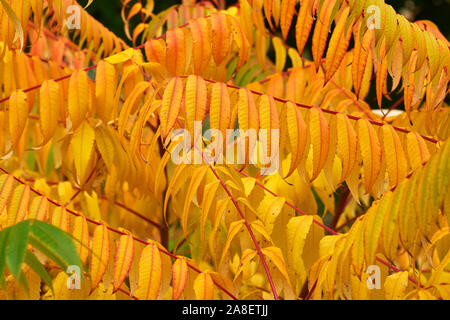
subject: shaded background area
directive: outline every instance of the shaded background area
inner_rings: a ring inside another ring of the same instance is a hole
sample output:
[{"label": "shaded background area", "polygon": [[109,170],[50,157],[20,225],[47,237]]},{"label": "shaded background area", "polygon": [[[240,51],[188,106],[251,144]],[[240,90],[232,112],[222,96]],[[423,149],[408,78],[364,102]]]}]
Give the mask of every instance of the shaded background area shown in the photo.
[{"label": "shaded background area", "polygon": [[[430,20],[434,22],[448,39],[450,36],[450,0],[385,0],[385,2],[393,6],[395,10],[411,20]],[[117,35],[126,40],[126,37],[123,28],[123,23],[120,16],[121,6],[121,0],[94,0],[87,11],[91,14]],[[155,4],[154,12],[158,13],[172,5],[181,3],[181,0],[154,0]],[[227,0],[227,5],[231,5],[237,2],[235,0]],[[85,1],[78,1],[83,4]]]}]

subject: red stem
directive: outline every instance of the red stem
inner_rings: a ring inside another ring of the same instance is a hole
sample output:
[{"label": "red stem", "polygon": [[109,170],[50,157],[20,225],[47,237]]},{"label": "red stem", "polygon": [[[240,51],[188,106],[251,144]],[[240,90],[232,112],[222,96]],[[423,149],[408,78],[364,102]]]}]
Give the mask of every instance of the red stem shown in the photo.
[{"label": "red stem", "polygon": [[[128,207],[122,203],[118,201],[113,201],[114,204],[128,211],[133,214],[152,225],[159,229],[163,228],[162,227],[161,225],[154,221],[146,217],[140,213]],[[60,182],[49,181],[45,182],[49,185],[56,185]],[[31,178],[25,178],[24,180],[28,182],[35,182],[35,179]],[[106,196],[102,195],[98,196],[103,200],[109,201],[109,200]],[[76,190],[81,190],[78,186],[72,185],[72,188]]]},{"label": "red stem", "polygon": [[[257,251],[258,255],[259,256],[268,279],[272,292],[275,300],[279,300],[279,298],[272,278],[267,264],[261,249],[252,230],[250,225],[248,224],[247,220],[240,207],[225,184],[216,171],[206,158],[204,156],[202,150],[198,150],[198,148],[195,144],[196,149],[201,155],[206,164],[208,165],[212,172],[218,180],[224,190],[230,198],[233,204],[236,208],[239,214],[243,220],[245,226],[248,231]],[[177,119],[178,124],[183,128],[183,127],[179,120]]]}]

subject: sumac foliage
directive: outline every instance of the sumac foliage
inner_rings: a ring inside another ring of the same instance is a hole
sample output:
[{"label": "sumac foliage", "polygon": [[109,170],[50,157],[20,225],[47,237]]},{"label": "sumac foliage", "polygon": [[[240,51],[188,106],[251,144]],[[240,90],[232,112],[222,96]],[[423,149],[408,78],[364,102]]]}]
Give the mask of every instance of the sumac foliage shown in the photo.
[{"label": "sumac foliage", "polygon": [[[153,0],[123,0],[121,14],[128,39],[120,39],[72,0],[1,0],[0,41],[0,232],[8,233],[15,225],[30,231],[38,223],[50,224],[70,235],[84,269],[80,290],[69,290],[65,266],[55,255],[51,236],[29,243],[20,236],[32,237],[28,232],[17,233],[1,243],[2,268],[0,298],[73,299],[450,299],[450,143],[450,115],[447,101],[450,61],[449,43],[432,21],[409,21],[381,0],[241,0],[227,8],[222,0],[186,0],[162,12],[154,12]],[[245,155],[238,162],[226,147],[240,145]],[[269,135],[243,136],[250,130],[268,130]],[[262,161],[261,150],[269,152],[271,163]],[[22,257],[12,255],[19,242]],[[265,171],[279,159],[274,173]],[[173,161],[180,153],[184,161]],[[227,139],[217,140],[214,132]]]}]

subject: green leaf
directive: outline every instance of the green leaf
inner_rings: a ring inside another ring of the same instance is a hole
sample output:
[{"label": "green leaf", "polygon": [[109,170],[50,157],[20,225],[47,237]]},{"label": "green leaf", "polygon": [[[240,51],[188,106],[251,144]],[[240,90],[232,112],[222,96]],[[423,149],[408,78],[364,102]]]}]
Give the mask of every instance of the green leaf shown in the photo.
[{"label": "green leaf", "polygon": [[30,227],[29,222],[25,221],[17,224],[11,227],[12,229],[7,240],[6,251],[6,263],[8,267],[14,278],[18,279],[19,274],[21,270],[21,266],[23,262],[25,257],[26,247],[28,242],[30,231]]},{"label": "green leaf", "polygon": [[11,230],[11,228],[7,228],[0,232],[0,284],[6,292],[7,290],[3,272],[5,264],[5,255],[7,242],[9,234]]},{"label": "green leaf", "polygon": [[28,293],[28,284],[25,275],[21,270],[22,263],[24,262],[46,282],[53,292],[52,279],[45,268],[31,251],[27,250],[27,245],[30,244],[35,248],[39,250],[64,270],[70,265],[83,266],[77,252],[76,247],[70,235],[59,229],[47,223],[35,220],[27,220],[0,231],[0,284],[7,293],[7,289],[3,271],[6,265],[9,270],[16,280],[20,282]]},{"label": "green leaf", "polygon": [[30,243],[36,248],[46,255],[47,257],[51,259],[64,270],[66,270],[67,266],[72,265],[83,266],[77,252],[75,244],[69,235],[63,231],[49,224],[38,221],[33,221],[31,228],[31,234]]},{"label": "green leaf", "polygon": [[53,291],[52,279],[44,267],[33,253],[29,251],[27,251],[25,257],[25,263],[35,272],[40,276],[51,289]]}]

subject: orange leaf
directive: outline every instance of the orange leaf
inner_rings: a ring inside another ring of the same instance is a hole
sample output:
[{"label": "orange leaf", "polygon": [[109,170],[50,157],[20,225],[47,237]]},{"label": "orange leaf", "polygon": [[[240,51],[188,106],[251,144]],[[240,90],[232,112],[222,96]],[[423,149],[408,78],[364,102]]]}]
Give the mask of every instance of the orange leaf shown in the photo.
[{"label": "orange leaf", "polygon": [[121,286],[127,275],[130,269],[134,256],[134,244],[132,235],[121,235],[118,244],[116,248],[116,253],[114,265],[114,273],[113,292],[117,291]]},{"label": "orange leaf", "polygon": [[185,288],[187,282],[188,276],[188,267],[186,261],[182,258],[178,258],[173,265],[172,274],[172,284],[173,282],[172,299],[174,300],[178,300],[181,296]]}]

